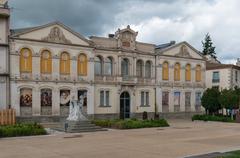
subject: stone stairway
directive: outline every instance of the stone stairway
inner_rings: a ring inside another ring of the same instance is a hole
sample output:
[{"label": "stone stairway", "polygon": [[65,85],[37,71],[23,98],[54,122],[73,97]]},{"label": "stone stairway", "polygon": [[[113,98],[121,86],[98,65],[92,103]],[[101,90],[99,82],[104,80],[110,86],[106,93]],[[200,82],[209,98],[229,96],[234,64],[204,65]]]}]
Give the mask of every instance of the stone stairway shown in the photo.
[{"label": "stone stairway", "polygon": [[57,123],[47,123],[43,124],[44,127],[53,129],[59,131],[71,133],[89,132],[103,131],[107,131],[107,129],[102,128],[91,123],[91,121],[87,120],[85,121],[69,121]]}]

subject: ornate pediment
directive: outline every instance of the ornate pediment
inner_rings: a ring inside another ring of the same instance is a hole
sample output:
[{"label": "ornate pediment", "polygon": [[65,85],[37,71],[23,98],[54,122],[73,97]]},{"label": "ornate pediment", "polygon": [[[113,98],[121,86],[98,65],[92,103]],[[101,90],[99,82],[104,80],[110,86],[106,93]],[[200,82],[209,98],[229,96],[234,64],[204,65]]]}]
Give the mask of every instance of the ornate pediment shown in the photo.
[{"label": "ornate pediment", "polygon": [[192,57],[189,52],[187,46],[183,45],[180,47],[180,51],[177,55],[176,53],[176,56],[183,57],[187,57],[190,58],[188,57],[192,58]]},{"label": "ornate pediment", "polygon": [[60,43],[71,44],[72,42],[65,37],[62,31],[59,27],[53,27],[50,31],[50,32],[47,37],[42,38],[43,41],[51,42]]}]

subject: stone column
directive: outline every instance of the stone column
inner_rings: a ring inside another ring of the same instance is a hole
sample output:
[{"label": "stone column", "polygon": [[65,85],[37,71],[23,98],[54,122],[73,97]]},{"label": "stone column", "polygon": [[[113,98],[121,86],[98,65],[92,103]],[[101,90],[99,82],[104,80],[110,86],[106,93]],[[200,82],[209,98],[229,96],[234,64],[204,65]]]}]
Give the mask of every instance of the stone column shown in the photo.
[{"label": "stone column", "polygon": [[161,88],[157,87],[156,90],[156,103],[158,108],[158,112],[163,112],[162,109],[162,93]]},{"label": "stone column", "polygon": [[33,88],[32,91],[32,115],[35,116],[39,116],[41,112],[41,104],[40,106],[41,102],[40,99],[41,97],[39,89],[35,88]]},{"label": "stone column", "polygon": [[40,56],[38,55],[36,55],[32,57],[32,73],[33,79],[37,79],[36,78],[40,79]]},{"label": "stone column", "polygon": [[195,106],[195,99],[196,95],[194,94],[197,93],[193,90],[191,94],[191,111],[194,112],[196,111]]},{"label": "stone column", "polygon": [[74,56],[71,61],[70,69],[70,73],[71,79],[73,79],[77,80],[78,78],[78,70],[77,68],[78,64],[78,60],[77,62],[78,59],[76,58],[79,58]]},{"label": "stone column", "polygon": [[174,89],[171,89],[169,92],[169,112],[174,112]]},{"label": "stone column", "polygon": [[94,86],[89,86],[89,88],[87,92],[87,113],[88,115],[92,115],[96,112],[94,112],[95,94]]},{"label": "stone column", "polygon": [[20,89],[17,89],[17,85],[14,83],[12,83],[11,86],[11,101],[12,109],[13,107],[16,111],[16,116],[20,116]]},{"label": "stone column", "polygon": [[60,63],[59,58],[56,56],[54,56],[52,60],[52,67],[53,65],[52,70],[53,79],[56,80],[54,79],[59,79],[59,74],[60,64],[59,66]]},{"label": "stone column", "polygon": [[59,116],[60,114],[60,91],[56,88],[52,90],[52,115],[56,115]]},{"label": "stone column", "polygon": [[185,92],[186,91],[182,90],[180,92],[180,112],[184,112],[185,110]]},{"label": "stone column", "polygon": [[95,74],[94,65],[94,55],[93,55],[89,58],[88,65],[88,76],[90,81],[93,81],[94,79],[94,72]]}]

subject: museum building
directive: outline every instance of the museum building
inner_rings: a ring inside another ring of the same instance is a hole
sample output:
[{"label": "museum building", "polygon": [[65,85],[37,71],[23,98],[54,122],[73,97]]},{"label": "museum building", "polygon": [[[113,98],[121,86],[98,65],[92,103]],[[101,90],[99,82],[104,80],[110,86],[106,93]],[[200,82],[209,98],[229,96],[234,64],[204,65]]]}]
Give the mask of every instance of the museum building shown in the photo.
[{"label": "museum building", "polygon": [[[83,111],[86,116],[97,118],[119,118],[142,117],[142,114],[145,110],[151,118],[156,114],[160,115],[202,112],[201,103],[200,99],[205,87],[205,83],[206,61],[199,51],[186,42],[175,43],[174,41],[164,44],[158,45],[140,42],[136,40],[138,33],[128,26],[123,29],[119,29],[113,34],[109,34],[108,37],[101,37],[93,36],[86,38],[60,22],[54,22],[44,25],[35,27],[9,30],[4,30],[10,34],[8,41],[8,50],[6,67],[7,69],[9,64],[9,88],[0,89],[10,95],[5,99],[10,101],[9,105],[16,110],[17,116],[67,116],[69,112],[69,104],[71,100],[79,99],[80,95],[84,97]],[[8,105],[1,103],[0,107],[5,109]]]}]

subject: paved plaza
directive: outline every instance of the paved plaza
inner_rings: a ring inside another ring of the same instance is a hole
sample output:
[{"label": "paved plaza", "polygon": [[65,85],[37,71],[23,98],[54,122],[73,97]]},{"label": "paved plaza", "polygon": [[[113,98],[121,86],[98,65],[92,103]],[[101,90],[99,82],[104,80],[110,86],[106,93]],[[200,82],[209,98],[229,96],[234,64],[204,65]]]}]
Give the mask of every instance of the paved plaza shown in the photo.
[{"label": "paved plaza", "polygon": [[111,130],[102,132],[74,134],[59,134],[44,136],[9,138],[0,139],[0,158],[11,158],[15,157],[20,158],[98,158],[120,158],[124,157],[131,158],[173,158],[219,151],[222,152],[224,151],[240,149],[240,124],[230,123],[204,122],[194,122],[183,120],[170,120],[171,127],[163,128],[133,129],[135,130]]}]

